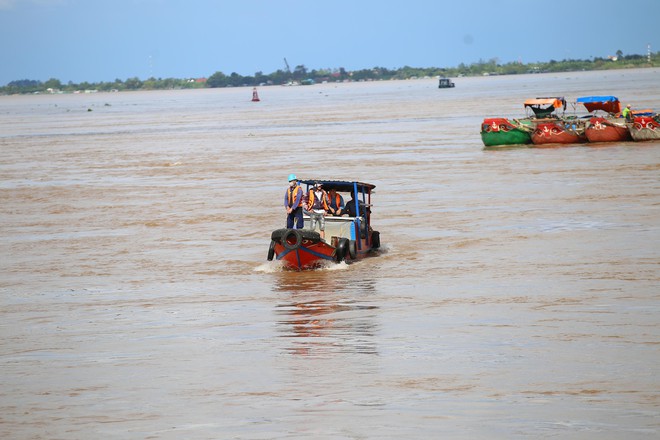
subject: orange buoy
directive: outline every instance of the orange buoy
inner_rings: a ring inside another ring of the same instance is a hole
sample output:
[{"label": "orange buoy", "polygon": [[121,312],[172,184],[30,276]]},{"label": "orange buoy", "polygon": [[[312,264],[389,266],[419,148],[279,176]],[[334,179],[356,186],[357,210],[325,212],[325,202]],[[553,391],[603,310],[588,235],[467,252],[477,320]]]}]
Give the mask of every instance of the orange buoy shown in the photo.
[{"label": "orange buoy", "polygon": [[252,98],[252,102],[259,102],[260,100],[257,91],[256,87],[254,88],[253,89]]}]

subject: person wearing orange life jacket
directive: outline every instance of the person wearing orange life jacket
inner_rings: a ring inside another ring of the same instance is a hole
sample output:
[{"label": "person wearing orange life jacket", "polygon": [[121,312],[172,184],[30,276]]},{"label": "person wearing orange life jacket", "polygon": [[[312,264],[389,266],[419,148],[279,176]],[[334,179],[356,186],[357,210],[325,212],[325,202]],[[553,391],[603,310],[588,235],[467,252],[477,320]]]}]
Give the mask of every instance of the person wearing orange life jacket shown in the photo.
[{"label": "person wearing orange life jacket", "polygon": [[345,206],[343,197],[337,193],[335,188],[331,188],[328,193],[328,202],[329,212],[336,216],[341,216],[343,210]]},{"label": "person wearing orange life jacket", "polygon": [[289,230],[294,228],[294,224],[297,229],[302,229],[304,225],[303,212],[303,205],[302,201],[304,192],[300,185],[299,185],[295,174],[290,174],[288,178],[289,184],[284,196],[284,204],[287,214],[287,221],[286,226]]},{"label": "person wearing orange life jacket", "polygon": [[319,227],[319,232],[321,239],[325,240],[325,214],[329,209],[327,201],[328,195],[322,188],[322,183],[316,182],[312,190],[308,191],[308,197],[307,210],[309,214],[311,222],[311,229],[314,230],[318,222]]}]

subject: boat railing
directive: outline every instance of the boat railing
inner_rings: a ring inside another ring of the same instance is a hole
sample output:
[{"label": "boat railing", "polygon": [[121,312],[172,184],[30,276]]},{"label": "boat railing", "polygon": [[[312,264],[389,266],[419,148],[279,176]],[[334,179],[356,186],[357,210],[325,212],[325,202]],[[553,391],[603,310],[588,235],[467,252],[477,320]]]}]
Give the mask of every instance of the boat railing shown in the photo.
[{"label": "boat railing", "polygon": [[[328,242],[332,236],[348,238],[355,241],[357,235],[355,231],[356,220],[359,219],[361,225],[366,225],[365,219],[361,217],[333,216],[329,215],[325,217],[325,237]],[[311,219],[306,213],[303,217],[304,221],[305,229],[311,229]],[[318,227],[314,229],[318,232]]]}]

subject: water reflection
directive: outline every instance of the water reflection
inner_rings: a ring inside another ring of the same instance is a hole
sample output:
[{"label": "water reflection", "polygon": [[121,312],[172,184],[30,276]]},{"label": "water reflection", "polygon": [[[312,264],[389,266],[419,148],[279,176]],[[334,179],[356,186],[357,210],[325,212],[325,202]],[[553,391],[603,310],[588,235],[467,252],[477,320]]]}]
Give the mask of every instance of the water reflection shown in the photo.
[{"label": "water reflection", "polygon": [[300,273],[281,273],[273,291],[282,292],[286,295],[275,308],[276,320],[279,336],[286,341],[284,350],[289,353],[302,356],[325,356],[340,353],[378,354],[376,340],[378,329],[377,320],[378,308],[372,301],[374,286],[373,280],[362,280],[350,283],[350,277],[331,271],[313,271]]},{"label": "water reflection", "polygon": [[364,265],[365,261],[348,265],[344,263],[331,265],[324,269],[303,271],[278,271],[273,273],[274,281],[271,290],[276,293],[280,292],[294,294],[313,294],[326,293],[345,294],[350,297],[366,298],[376,294],[376,282],[371,272],[373,266]]}]

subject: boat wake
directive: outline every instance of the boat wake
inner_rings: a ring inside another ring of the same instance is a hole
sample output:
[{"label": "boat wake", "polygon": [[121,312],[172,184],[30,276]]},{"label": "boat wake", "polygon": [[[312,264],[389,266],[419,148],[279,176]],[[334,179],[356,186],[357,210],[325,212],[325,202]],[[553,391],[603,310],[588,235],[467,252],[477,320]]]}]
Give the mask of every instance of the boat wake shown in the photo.
[{"label": "boat wake", "polygon": [[[258,266],[254,268],[254,272],[267,273],[275,273],[288,271],[292,271],[292,269],[288,269],[282,262],[278,261],[268,261],[258,265]],[[344,261],[337,263],[330,261],[323,261],[325,262],[320,262],[319,266],[313,269],[308,269],[306,270],[323,271],[330,271],[347,270],[351,264],[348,264]]]},{"label": "boat wake", "polygon": [[278,261],[267,261],[254,268],[254,272],[269,273],[274,273],[283,271],[284,269],[283,264]]}]

